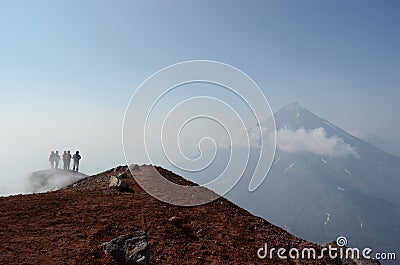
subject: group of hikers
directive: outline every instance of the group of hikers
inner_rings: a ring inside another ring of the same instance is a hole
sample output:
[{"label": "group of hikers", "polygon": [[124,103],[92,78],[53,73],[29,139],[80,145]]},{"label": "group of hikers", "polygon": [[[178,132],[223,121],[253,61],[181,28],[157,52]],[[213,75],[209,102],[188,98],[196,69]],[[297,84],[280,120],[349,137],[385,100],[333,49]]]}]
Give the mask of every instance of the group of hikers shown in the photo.
[{"label": "group of hikers", "polygon": [[[78,172],[79,168],[79,162],[82,157],[81,156],[78,151],[72,156],[70,151],[64,151],[63,156],[62,154],[63,165],[63,169],[66,170],[70,170],[71,158],[73,161],[73,169],[71,170]],[[50,164],[52,169],[58,169],[59,167],[59,163],[61,159],[61,156],[60,156],[58,151],[51,151],[51,153],[49,159]]]}]

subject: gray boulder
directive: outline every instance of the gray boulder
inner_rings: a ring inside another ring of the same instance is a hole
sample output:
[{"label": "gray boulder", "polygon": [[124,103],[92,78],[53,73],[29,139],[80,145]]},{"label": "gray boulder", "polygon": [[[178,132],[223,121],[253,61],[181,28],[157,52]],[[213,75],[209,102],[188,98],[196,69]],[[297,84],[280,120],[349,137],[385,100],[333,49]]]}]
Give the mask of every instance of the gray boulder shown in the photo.
[{"label": "gray boulder", "polygon": [[119,178],[115,176],[111,176],[110,179],[109,187],[111,188],[115,188],[121,191],[129,191],[129,184],[124,181],[120,180]]},{"label": "gray boulder", "polygon": [[149,265],[150,252],[148,244],[147,236],[146,232],[142,231],[137,231],[127,235],[120,236],[108,242],[106,242],[101,245],[103,250],[105,254],[113,257],[115,261],[122,265]]},{"label": "gray boulder", "polygon": [[128,174],[125,172],[118,174],[117,178],[118,177],[120,179],[127,179],[128,178]]}]

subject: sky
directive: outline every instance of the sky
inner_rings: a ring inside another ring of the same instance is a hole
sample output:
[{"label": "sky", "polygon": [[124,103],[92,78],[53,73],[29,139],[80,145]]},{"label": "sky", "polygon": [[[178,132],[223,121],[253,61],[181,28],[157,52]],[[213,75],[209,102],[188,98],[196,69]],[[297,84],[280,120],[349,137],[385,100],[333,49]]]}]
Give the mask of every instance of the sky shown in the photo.
[{"label": "sky", "polygon": [[347,0],[329,1],[110,1],[96,0],[22,1],[1,0],[0,5],[0,142],[1,150],[0,167],[4,176],[0,176],[0,185],[7,185],[33,171],[48,167],[49,150],[82,150],[82,171],[91,174],[125,163],[122,148],[122,123],[126,107],[136,88],[152,74],[172,64],[195,59],[214,60],[229,64],[249,75],[261,88],[274,112],[294,101],[345,130],[371,134],[400,147],[398,114],[400,110],[400,51],[400,3],[396,1]]}]

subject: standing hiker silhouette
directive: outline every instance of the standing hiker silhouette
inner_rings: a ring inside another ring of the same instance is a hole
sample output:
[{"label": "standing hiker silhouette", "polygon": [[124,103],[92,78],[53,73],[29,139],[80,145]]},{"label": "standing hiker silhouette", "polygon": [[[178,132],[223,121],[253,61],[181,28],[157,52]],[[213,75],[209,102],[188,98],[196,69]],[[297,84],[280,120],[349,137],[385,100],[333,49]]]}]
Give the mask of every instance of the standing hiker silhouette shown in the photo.
[{"label": "standing hiker silhouette", "polygon": [[51,153],[49,157],[49,161],[52,169],[54,168],[55,159],[55,155],[54,151],[51,151]]},{"label": "standing hiker silhouette", "polygon": [[66,163],[67,161],[66,169],[69,170],[70,170],[70,167],[72,156],[70,152],[71,151],[67,151],[67,156]]},{"label": "standing hiker silhouette", "polygon": [[57,150],[54,155],[55,168],[58,169],[59,166],[60,156]]},{"label": "standing hiker silhouette", "polygon": [[63,162],[63,169],[65,170],[69,169],[67,168],[68,164],[68,155],[67,151],[64,151],[62,158]]},{"label": "standing hiker silhouette", "polygon": [[74,171],[78,172],[79,168],[79,162],[82,157],[79,155],[79,151],[75,151],[77,152],[74,154],[72,158],[74,162],[73,167],[73,171]]}]

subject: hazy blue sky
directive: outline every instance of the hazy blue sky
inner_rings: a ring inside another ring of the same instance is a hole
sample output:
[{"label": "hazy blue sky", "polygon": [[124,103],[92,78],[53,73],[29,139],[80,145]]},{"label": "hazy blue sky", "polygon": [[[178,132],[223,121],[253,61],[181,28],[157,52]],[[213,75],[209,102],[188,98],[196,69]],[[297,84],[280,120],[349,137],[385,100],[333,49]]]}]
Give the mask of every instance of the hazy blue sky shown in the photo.
[{"label": "hazy blue sky", "polygon": [[1,125],[0,140],[2,151],[0,166],[2,170],[17,171],[16,161],[27,165],[18,171],[27,172],[47,166],[48,150],[82,149],[84,155],[94,157],[83,161],[82,166],[89,174],[123,162],[121,143],[121,126],[124,110],[135,88],[151,74],[171,64],[192,59],[208,59],[228,63],[244,71],[256,81],[265,93],[274,111],[293,101],[297,101],[318,115],[347,130],[358,130],[374,134],[394,144],[400,145],[400,128],[398,116],[400,112],[400,1],[347,1],[123,1],[52,1],[2,1],[0,3],[0,109]]}]

